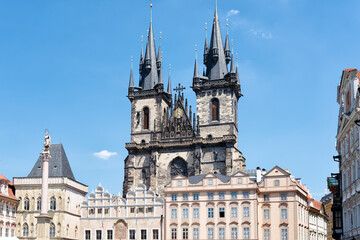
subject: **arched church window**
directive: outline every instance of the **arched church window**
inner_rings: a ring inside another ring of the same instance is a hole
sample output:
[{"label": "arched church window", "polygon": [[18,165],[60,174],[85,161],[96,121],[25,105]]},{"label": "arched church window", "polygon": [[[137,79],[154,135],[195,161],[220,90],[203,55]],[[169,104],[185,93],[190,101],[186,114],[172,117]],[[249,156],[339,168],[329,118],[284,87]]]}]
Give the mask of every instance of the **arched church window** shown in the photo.
[{"label": "arched church window", "polygon": [[41,197],[38,197],[36,203],[36,210],[40,211],[41,209]]},{"label": "arched church window", "polygon": [[24,209],[25,211],[29,211],[30,203],[29,197],[28,199],[27,196],[24,200]]},{"label": "arched church window", "polygon": [[55,226],[52,222],[50,225],[50,237],[55,237]]},{"label": "arched church window", "polygon": [[27,224],[25,223],[23,226],[23,237],[27,237],[29,232],[29,228]]},{"label": "arched church window", "polygon": [[219,121],[219,100],[215,98],[216,99],[212,99],[211,102],[211,109],[212,117],[212,121]]},{"label": "arched church window", "polygon": [[51,197],[50,202],[50,210],[56,210],[56,201],[55,197]]},{"label": "arched church window", "polygon": [[144,129],[149,129],[149,108],[147,107],[145,107],[143,111],[144,113],[144,124],[143,122]]},{"label": "arched church window", "polygon": [[188,176],[187,162],[181,158],[179,157],[177,158],[176,158],[171,162],[169,168],[170,166],[170,176],[173,177],[177,176],[178,175],[182,175],[186,177]]}]

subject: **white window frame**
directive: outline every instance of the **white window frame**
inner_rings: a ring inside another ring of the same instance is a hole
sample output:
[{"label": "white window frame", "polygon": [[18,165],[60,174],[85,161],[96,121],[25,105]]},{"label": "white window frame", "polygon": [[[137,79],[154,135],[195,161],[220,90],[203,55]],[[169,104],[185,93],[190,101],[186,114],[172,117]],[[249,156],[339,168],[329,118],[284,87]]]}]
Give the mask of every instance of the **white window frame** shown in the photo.
[{"label": "white window frame", "polygon": [[[134,228],[129,228],[128,231],[128,240],[136,240],[137,236],[137,231],[136,230],[138,229]],[[131,239],[130,236],[131,236],[130,231],[133,230],[135,231],[135,234],[134,239]]]},{"label": "white window frame", "polygon": [[[151,239],[154,240],[160,240],[161,232],[160,234],[160,229],[158,228],[152,228],[151,231]],[[158,238],[156,239],[154,239],[154,233],[153,235],[154,231],[153,233],[154,230],[158,230]]]},{"label": "white window frame", "polygon": [[[92,239],[91,237],[92,233],[91,235],[91,229],[84,229],[84,240],[91,240]],[[86,239],[86,231],[90,231],[90,239]]]}]

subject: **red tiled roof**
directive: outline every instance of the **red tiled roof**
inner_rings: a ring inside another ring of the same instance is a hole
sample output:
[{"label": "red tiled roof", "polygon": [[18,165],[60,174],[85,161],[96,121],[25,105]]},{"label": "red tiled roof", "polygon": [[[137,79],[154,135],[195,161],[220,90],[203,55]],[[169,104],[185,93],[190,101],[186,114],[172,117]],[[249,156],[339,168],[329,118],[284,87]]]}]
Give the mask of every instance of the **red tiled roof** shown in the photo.
[{"label": "red tiled roof", "polygon": [[314,208],[320,211],[321,210],[322,202],[315,200],[313,200],[313,208]]},{"label": "red tiled roof", "polygon": [[358,71],[357,74],[358,81],[360,84],[360,71]]},{"label": "red tiled roof", "polygon": [[10,181],[0,173],[0,181],[3,180]]},{"label": "red tiled roof", "polygon": [[[14,200],[18,200],[15,196],[13,191],[11,187],[8,187],[8,196],[1,193],[0,192],[0,196],[7,198],[13,199]],[[13,186],[13,183],[10,181],[5,177],[1,174],[0,175],[0,180],[4,180],[8,182],[8,185]]]},{"label": "red tiled roof", "polygon": [[353,71],[358,69],[355,68],[348,68],[342,71],[347,72]]}]

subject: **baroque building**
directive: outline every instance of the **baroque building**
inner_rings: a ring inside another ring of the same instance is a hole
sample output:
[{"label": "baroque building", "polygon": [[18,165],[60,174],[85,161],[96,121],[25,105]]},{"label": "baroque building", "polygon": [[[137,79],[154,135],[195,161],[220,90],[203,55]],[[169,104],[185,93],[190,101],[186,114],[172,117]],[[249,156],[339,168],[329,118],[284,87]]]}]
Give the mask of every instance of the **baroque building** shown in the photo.
[{"label": "baroque building", "polygon": [[323,212],[322,204],[311,197],[308,189],[300,183],[300,179],[295,179],[288,170],[276,166],[269,171],[258,169],[239,170],[229,176],[211,173],[188,177],[182,176],[175,176],[165,188],[164,193],[166,209],[165,232],[165,239],[260,239],[303,240],[326,239],[326,217]]},{"label": "baroque building", "polygon": [[[85,200],[85,196],[88,192],[88,187],[77,181],[74,176],[62,144],[51,144],[50,149],[51,158],[49,162],[48,195],[48,203],[49,209],[47,210],[50,220],[49,229],[45,229],[48,234],[47,239],[78,239],[80,227],[80,205]],[[14,177],[14,185],[16,189],[16,196],[20,201],[18,206],[16,218],[17,225],[16,230],[16,236],[20,239],[39,239],[39,232],[37,232],[39,228],[37,218],[40,214],[41,210],[42,188],[42,156],[40,156],[36,162],[33,168],[27,177]]]},{"label": "baroque building", "polygon": [[116,196],[108,192],[100,185],[96,188],[95,192],[90,193],[87,201],[83,202],[81,206],[80,233],[80,239],[88,240],[93,239],[123,239],[134,240],[138,239],[147,240],[162,240],[164,233],[164,217],[165,213],[164,204],[164,198],[158,197],[155,192],[150,189],[147,190],[145,184],[139,183],[136,187],[128,192],[126,198],[122,198],[120,194]]},{"label": "baroque building", "polygon": [[[131,103],[131,141],[125,145],[129,155],[125,158],[125,177],[123,185],[123,196],[139,183],[144,183],[149,189],[150,185],[157,192],[162,194],[164,186],[175,176],[182,175],[186,177],[208,173],[216,173],[226,175],[245,168],[245,159],[237,147],[238,143],[237,103],[241,95],[239,76],[230,48],[228,32],[224,43],[222,38],[217,10],[215,10],[210,42],[205,38],[203,62],[206,70],[203,75],[199,75],[197,58],[195,62],[192,88],[196,95],[196,112],[189,106],[182,92],[184,88],[179,85],[176,89],[172,89],[170,76],[165,90],[162,72],[162,54],[160,44],[156,52],[152,21],[151,17],[145,53],[141,48],[139,70],[140,79],[137,87],[134,83],[133,70],[131,67],[128,96]],[[172,90],[177,91],[173,96]]]},{"label": "baroque building", "polygon": [[359,108],[360,104],[359,99],[359,92],[360,72],[354,68],[349,68],[344,70],[343,70],[340,83],[337,90],[337,101],[340,107],[339,111],[338,122],[336,149],[339,155],[339,162],[341,181],[340,187],[342,199],[343,227],[343,234],[342,239],[360,239],[360,198],[359,194],[360,188],[360,166],[359,143]]},{"label": "baroque building", "polygon": [[16,223],[16,210],[19,203],[18,199],[15,196],[15,189],[13,183],[1,174],[0,175],[0,239],[18,239],[15,237]]}]

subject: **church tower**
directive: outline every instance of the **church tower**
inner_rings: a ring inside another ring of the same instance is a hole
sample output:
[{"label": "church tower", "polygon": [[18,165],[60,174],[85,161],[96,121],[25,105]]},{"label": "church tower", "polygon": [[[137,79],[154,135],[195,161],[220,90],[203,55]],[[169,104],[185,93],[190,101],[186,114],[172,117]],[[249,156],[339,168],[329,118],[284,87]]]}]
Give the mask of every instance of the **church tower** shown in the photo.
[{"label": "church tower", "polygon": [[[199,120],[199,133],[202,138],[215,138],[233,135],[236,137],[236,141],[235,146],[237,146],[238,131],[237,112],[237,102],[242,95],[241,92],[237,67],[235,70],[235,63],[230,48],[228,32],[226,33],[225,46],[223,44],[218,15],[216,6],[214,15],[210,43],[209,47],[207,35],[205,39],[203,62],[205,69],[203,76],[199,76],[197,68],[197,62],[195,62],[195,69],[192,88],[196,94],[197,104],[197,113]],[[230,70],[227,69],[230,62]]]},{"label": "church tower", "polygon": [[[165,186],[170,183],[171,179],[177,175],[190,176],[209,173],[230,175],[234,172],[245,168],[245,159],[237,148],[238,135],[237,122],[237,101],[241,96],[239,80],[237,72],[230,49],[228,35],[223,46],[218,17],[215,9],[214,23],[209,47],[206,39],[204,61],[206,68],[205,76],[199,76],[197,60],[196,59],[192,87],[197,97],[197,114],[193,112],[182,92],[185,88],[179,84],[174,90],[174,98],[172,94],[170,75],[166,92],[165,92],[162,75],[162,58],[160,46],[156,56],[152,19],[149,28],[145,54],[141,49],[139,69],[140,80],[138,86],[134,85],[133,70],[131,66],[128,96],[131,103],[131,142],[125,144],[129,154],[125,160],[125,170],[123,188],[123,196],[140,182],[162,194]],[[231,63],[230,70],[228,70],[228,63]]]}]

